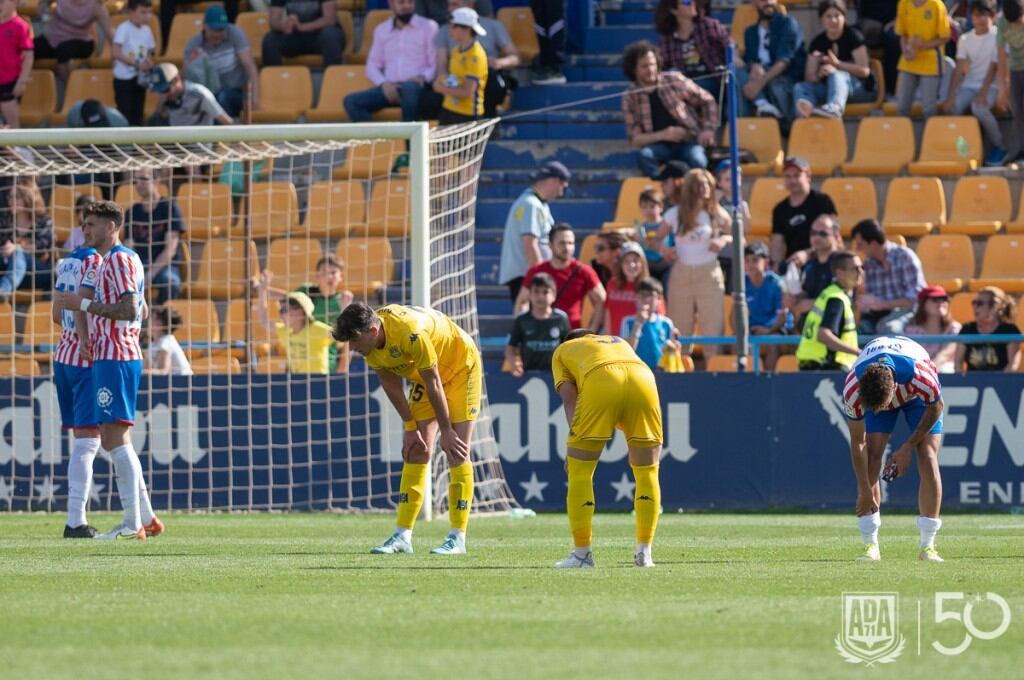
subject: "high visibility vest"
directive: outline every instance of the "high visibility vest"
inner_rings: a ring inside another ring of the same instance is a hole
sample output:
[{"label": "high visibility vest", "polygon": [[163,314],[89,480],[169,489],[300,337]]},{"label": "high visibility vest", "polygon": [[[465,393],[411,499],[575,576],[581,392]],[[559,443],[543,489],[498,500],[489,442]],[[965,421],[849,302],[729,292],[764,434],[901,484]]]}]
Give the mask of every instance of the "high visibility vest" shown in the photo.
[{"label": "high visibility vest", "polygon": [[821,325],[825,310],[830,300],[837,299],[843,303],[843,313],[842,328],[838,339],[850,346],[857,346],[858,338],[853,308],[849,296],[837,285],[833,283],[823,290],[816,300],[812,309],[808,312],[804,324],[802,337],[797,349],[796,356],[798,360],[822,363],[836,363],[848,369],[854,362],[857,355],[841,352],[834,352],[818,339],[818,331]]}]

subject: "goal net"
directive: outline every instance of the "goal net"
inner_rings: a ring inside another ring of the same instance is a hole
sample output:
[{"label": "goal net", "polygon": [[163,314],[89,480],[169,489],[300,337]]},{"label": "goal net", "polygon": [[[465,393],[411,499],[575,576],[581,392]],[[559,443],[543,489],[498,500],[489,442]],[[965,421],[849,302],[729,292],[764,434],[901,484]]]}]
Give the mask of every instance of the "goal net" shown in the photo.
[{"label": "goal net", "polygon": [[[315,339],[315,327],[294,326],[288,334],[290,292],[308,294],[318,320],[329,324],[350,298],[376,306],[393,303],[435,307],[479,338],[473,256],[477,180],[492,122],[429,130],[425,123],[19,131],[5,132],[0,154],[0,240],[14,244],[23,267],[1,281],[17,289],[0,298],[0,508],[61,510],[67,495],[66,462],[72,439],[61,431],[50,361],[61,330],[51,319],[50,297],[56,264],[81,242],[79,206],[89,198],[114,200],[126,209],[123,239],[140,254],[146,267],[150,316],[142,332],[147,371],[142,380],[132,436],[141,458],[155,508],[195,510],[305,509],[388,510],[395,504],[401,467],[402,424],[361,356]],[[486,402],[486,387],[473,447],[478,512],[501,512],[516,505],[503,475]],[[109,458],[97,457],[92,508],[118,508]],[[435,451],[431,511],[446,512],[447,479],[444,455]],[[167,334],[172,334],[187,355],[193,375],[167,375]],[[307,344],[293,341],[306,332],[312,339]]]}]

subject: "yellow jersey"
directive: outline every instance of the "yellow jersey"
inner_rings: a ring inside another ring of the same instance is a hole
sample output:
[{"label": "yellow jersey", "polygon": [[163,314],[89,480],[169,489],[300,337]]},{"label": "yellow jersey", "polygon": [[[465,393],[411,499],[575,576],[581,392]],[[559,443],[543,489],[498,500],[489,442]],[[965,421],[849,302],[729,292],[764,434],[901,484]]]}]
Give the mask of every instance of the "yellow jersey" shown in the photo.
[{"label": "yellow jersey", "polygon": [[289,328],[280,322],[275,325],[276,334],[281,344],[286,346],[288,369],[293,373],[316,374],[328,374],[330,370],[330,348],[335,345],[331,327],[320,321],[309,322],[300,332],[291,332]]},{"label": "yellow jersey", "polygon": [[[916,6],[912,0],[900,0],[897,11],[896,33],[905,39],[916,36],[921,40],[927,41],[950,37],[949,22],[945,4],[940,0],[925,0],[921,6]],[[922,76],[940,76],[942,68],[942,57],[945,50],[941,47],[918,51],[913,59],[909,60],[901,55],[898,66],[899,70]]]},{"label": "yellow jersey", "polygon": [[457,99],[446,95],[443,104],[444,108],[455,113],[475,117],[479,117],[483,115],[484,92],[488,76],[488,64],[486,52],[478,41],[474,40],[473,44],[464,50],[456,46],[450,53],[448,66],[449,74],[457,78],[460,87],[470,80],[475,80],[477,84],[476,94],[474,98]]},{"label": "yellow jersey", "polygon": [[385,346],[373,349],[365,358],[367,365],[375,370],[388,371],[415,381],[419,381],[419,371],[437,366],[442,383],[448,384],[455,376],[464,373],[479,362],[479,353],[472,338],[443,313],[435,310],[394,304],[376,310],[383,326]]},{"label": "yellow jersey", "polygon": [[600,367],[611,364],[638,364],[647,368],[646,364],[639,358],[633,348],[624,339],[614,336],[588,335],[559,345],[554,352],[552,360],[552,370],[555,388],[568,381],[581,385],[587,374]]}]

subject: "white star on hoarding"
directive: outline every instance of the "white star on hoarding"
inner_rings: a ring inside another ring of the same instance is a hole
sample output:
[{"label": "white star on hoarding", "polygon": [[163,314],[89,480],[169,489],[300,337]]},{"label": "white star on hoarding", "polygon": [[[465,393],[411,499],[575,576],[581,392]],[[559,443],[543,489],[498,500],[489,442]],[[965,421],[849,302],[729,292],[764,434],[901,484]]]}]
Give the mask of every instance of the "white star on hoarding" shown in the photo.
[{"label": "white star on hoarding", "polygon": [[36,501],[40,503],[53,503],[55,499],[55,493],[58,487],[54,485],[51,477],[47,476],[39,483],[34,485]]},{"label": "white star on hoarding", "polygon": [[90,500],[98,505],[102,503],[100,494],[104,490],[105,486],[96,482],[92,482],[90,490]]},{"label": "white star on hoarding", "polygon": [[544,502],[543,493],[544,488],[549,485],[549,483],[538,480],[536,473],[533,472],[529,481],[518,483],[524,490],[525,494],[523,500],[524,503],[529,501],[532,498],[536,498],[539,502]]},{"label": "white star on hoarding", "polygon": [[14,491],[13,485],[8,484],[4,477],[0,476],[0,501],[6,501],[10,508]]},{"label": "white star on hoarding", "polygon": [[621,479],[617,482],[611,482],[611,486],[615,489],[616,493],[615,502],[624,499],[630,502],[633,498],[635,483],[631,481],[627,473],[623,472]]}]

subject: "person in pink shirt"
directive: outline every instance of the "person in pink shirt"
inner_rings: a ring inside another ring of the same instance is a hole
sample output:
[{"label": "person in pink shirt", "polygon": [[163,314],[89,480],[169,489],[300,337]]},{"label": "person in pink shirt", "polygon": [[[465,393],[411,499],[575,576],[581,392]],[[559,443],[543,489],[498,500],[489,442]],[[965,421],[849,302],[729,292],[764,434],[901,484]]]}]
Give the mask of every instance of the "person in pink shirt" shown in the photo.
[{"label": "person in pink shirt", "polygon": [[[613,273],[606,285],[606,293],[604,321],[604,332],[609,335],[620,335],[623,319],[637,313],[637,295],[636,286],[637,282],[650,276],[649,266],[642,247],[634,241],[629,241],[622,245],[613,268]],[[665,314],[663,299],[656,312]]]},{"label": "person in pink shirt", "polygon": [[374,32],[366,66],[366,75],[375,87],[345,96],[344,107],[352,123],[371,121],[373,113],[387,107],[400,107],[403,121],[420,120],[420,103],[426,86],[433,81],[436,74],[436,53],[434,42],[439,29],[434,21],[415,14],[415,0],[389,0],[389,7],[394,13],[393,17],[377,26]]},{"label": "person in pink shirt", "polygon": [[20,98],[24,93],[30,80],[33,61],[33,40],[31,27],[24,19],[17,15],[17,0],[0,0],[0,111],[8,128],[19,128]]}]

